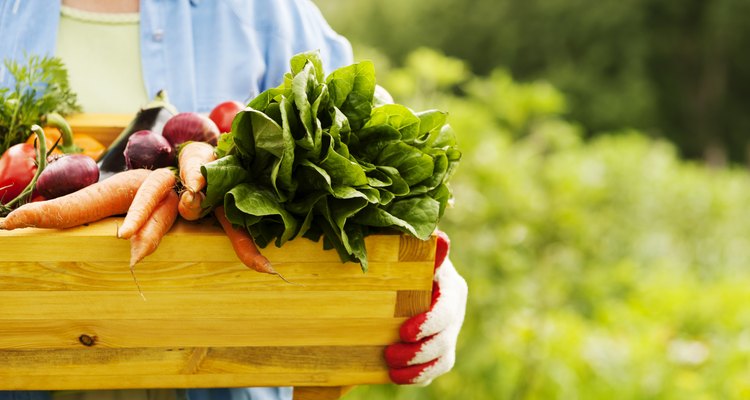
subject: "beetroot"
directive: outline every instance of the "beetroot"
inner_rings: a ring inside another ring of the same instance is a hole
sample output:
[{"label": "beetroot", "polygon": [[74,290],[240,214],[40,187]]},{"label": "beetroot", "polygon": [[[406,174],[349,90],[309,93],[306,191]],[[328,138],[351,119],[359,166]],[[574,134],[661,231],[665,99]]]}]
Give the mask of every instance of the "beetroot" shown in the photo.
[{"label": "beetroot", "polygon": [[130,136],[124,151],[125,160],[127,169],[137,169],[139,168],[154,169],[171,166],[175,165],[175,153],[172,147],[165,137],[149,130],[141,130]]}]

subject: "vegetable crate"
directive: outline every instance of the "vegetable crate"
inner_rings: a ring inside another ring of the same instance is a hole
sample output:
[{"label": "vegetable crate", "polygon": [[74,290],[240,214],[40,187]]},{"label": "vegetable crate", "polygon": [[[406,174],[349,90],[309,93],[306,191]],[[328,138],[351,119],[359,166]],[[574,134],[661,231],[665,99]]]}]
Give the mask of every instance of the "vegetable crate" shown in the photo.
[{"label": "vegetable crate", "polygon": [[[110,218],[84,226],[64,230],[24,229],[0,233],[0,390],[30,390],[295,386],[295,399],[335,399],[353,385],[390,382],[382,354],[385,346],[398,340],[398,328],[408,317],[429,309],[436,240],[423,241],[400,234],[373,235],[366,239],[370,270],[364,274],[357,263],[342,263],[334,250],[322,250],[322,243],[299,238],[279,248],[271,245],[261,251],[287,280],[249,270],[236,257],[222,229],[212,217],[194,223],[179,220],[154,253],[136,266],[133,276],[129,268],[129,242],[115,237],[120,218]],[[106,121],[127,121],[127,117],[82,116],[69,120],[76,131],[111,140],[123,127]]]}]

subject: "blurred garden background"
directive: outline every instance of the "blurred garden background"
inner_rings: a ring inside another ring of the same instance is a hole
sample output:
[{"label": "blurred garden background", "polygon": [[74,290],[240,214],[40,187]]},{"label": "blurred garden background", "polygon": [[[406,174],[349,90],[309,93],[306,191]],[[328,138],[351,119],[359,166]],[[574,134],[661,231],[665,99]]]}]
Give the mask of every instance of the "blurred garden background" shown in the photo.
[{"label": "blurred garden background", "polygon": [[588,0],[315,0],[333,28],[354,42],[356,60],[373,59],[379,82],[400,102],[418,110],[437,108],[448,112],[464,156],[452,183],[456,205],[447,211],[440,227],[452,237],[452,258],[469,285],[468,307],[453,371],[426,387],[364,386],[352,390],[344,399],[750,399],[750,173],[747,168],[750,151],[750,55],[750,3],[746,0]]}]

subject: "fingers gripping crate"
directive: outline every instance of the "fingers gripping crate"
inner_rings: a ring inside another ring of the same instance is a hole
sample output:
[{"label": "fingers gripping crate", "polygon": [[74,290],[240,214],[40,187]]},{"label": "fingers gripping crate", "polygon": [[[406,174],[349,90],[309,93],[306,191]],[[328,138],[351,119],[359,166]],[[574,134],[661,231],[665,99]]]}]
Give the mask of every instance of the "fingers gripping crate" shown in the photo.
[{"label": "fingers gripping crate", "polygon": [[382,354],[385,346],[398,340],[398,328],[408,317],[429,309],[436,239],[424,241],[402,235],[376,235],[365,238],[370,270],[364,274],[357,263],[341,263],[335,250],[323,250],[321,244],[300,237],[279,248],[271,245],[261,251],[291,284],[277,277],[248,270],[236,257],[226,236],[212,217],[198,222],[178,221],[154,253],[136,266],[135,276],[142,292],[142,298],[129,267],[129,242],[115,237],[120,218],[110,218],[84,226],[64,230],[26,229],[0,233],[0,390],[30,390],[295,386],[295,399],[338,398],[347,386],[390,382]]}]

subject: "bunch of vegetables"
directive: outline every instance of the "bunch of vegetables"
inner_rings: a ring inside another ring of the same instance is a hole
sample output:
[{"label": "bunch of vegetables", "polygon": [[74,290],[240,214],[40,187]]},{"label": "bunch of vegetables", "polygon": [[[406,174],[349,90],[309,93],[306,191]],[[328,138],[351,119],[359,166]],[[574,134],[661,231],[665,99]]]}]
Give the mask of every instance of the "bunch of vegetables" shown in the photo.
[{"label": "bunch of vegetables", "polygon": [[35,197],[53,198],[72,192],[95,182],[99,177],[95,161],[104,151],[104,145],[87,135],[74,135],[61,115],[80,110],[74,93],[69,89],[67,72],[59,59],[50,57],[28,56],[25,65],[6,60],[5,66],[13,78],[13,87],[0,89],[0,147],[3,151],[0,160],[0,212],[3,216],[13,208]]},{"label": "bunch of vegetables", "polygon": [[392,228],[425,240],[432,234],[451,197],[447,183],[456,168],[461,155],[456,146],[455,136],[446,121],[446,113],[434,110],[415,112],[400,104],[376,105],[374,66],[368,61],[339,68],[326,77],[317,51],[295,55],[291,60],[291,72],[285,76],[284,83],[257,96],[234,119],[231,133],[222,136],[217,149],[219,159],[203,166],[207,186],[204,207],[223,205],[228,220],[234,225],[246,229],[262,248],[274,240],[277,247],[298,236],[323,241],[325,248],[335,248],[343,261],[358,261],[366,271],[367,259],[364,237],[372,233]]},{"label": "bunch of vegetables", "polygon": [[[189,112],[177,113],[161,91],[150,105],[141,110],[99,160],[96,180],[67,194],[55,195],[54,199],[23,204],[0,221],[0,230],[26,227],[69,228],[115,215],[126,215],[116,235],[131,242],[131,268],[154,250],[180,214],[185,220],[196,220],[213,213],[227,234],[240,261],[259,272],[279,275],[258,249],[274,241],[278,247],[299,235],[323,243],[324,248],[337,250],[343,261],[357,261],[367,270],[367,254],[363,240],[367,235],[385,230],[398,230],[426,240],[434,231],[452,195],[447,184],[461,158],[445,113],[434,110],[415,112],[400,104],[384,104],[377,98],[373,64],[365,61],[338,69],[326,77],[317,52],[294,55],[283,84],[260,94],[245,107],[233,101],[220,104],[207,116]],[[42,130],[35,127],[42,149],[47,148]],[[44,181],[36,175],[30,187]]]}]

